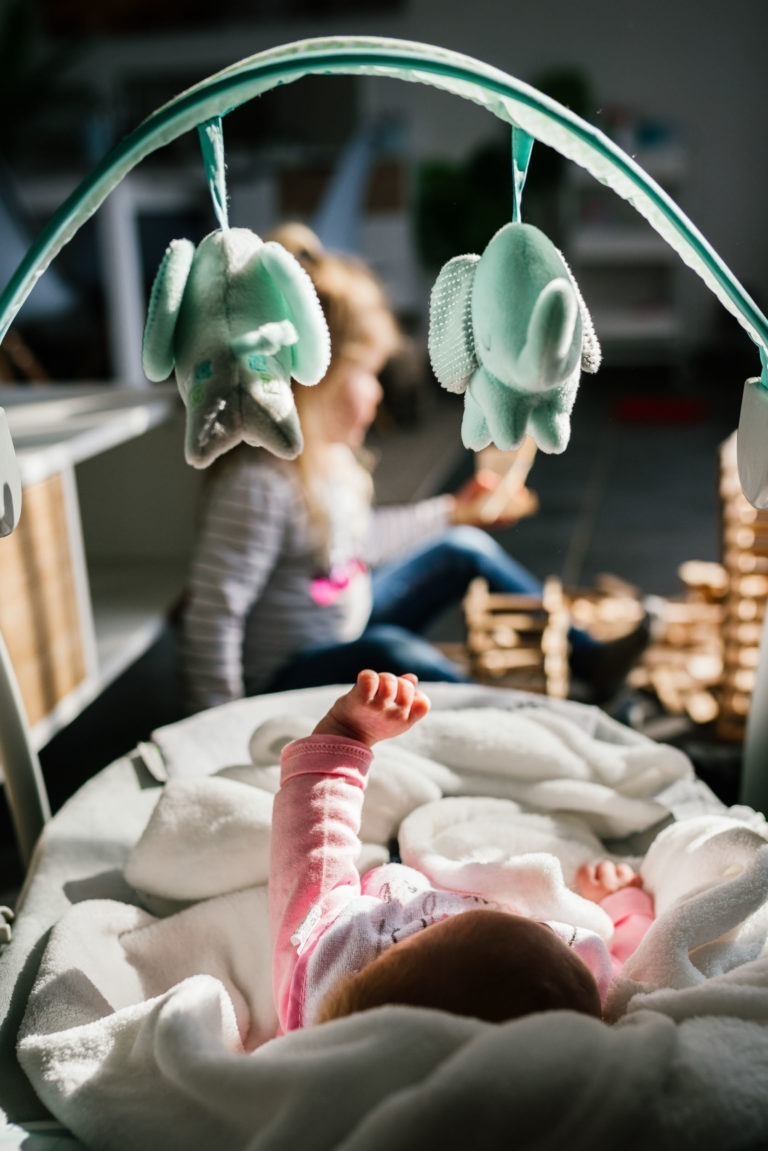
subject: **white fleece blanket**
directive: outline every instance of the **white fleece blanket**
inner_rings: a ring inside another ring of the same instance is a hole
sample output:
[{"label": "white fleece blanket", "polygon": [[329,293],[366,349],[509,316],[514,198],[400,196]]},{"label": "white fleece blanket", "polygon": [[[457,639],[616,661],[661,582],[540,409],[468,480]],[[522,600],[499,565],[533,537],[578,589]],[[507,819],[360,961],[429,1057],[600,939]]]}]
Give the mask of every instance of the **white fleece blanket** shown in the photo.
[{"label": "white fleece blanket", "polygon": [[437,883],[526,900],[532,915],[570,920],[610,933],[605,913],[567,888],[574,868],[605,850],[601,838],[642,835],[650,846],[635,860],[656,900],[658,918],[614,989],[609,1007],[612,1026],[564,1012],[498,1026],[416,1009],[388,1008],[276,1039],[266,898],[271,808],[281,744],[310,728],[313,718],[291,716],[261,724],[250,741],[251,763],[208,764],[209,774],[173,773],[125,870],[144,907],[102,900],[75,904],[52,932],[22,1027],[18,1056],[38,1093],[56,1117],[96,1151],[162,1148],[301,1151],[449,1148],[661,1147],[708,1149],[760,1147],[768,1142],[768,835],[763,817],[740,807],[673,822],[661,797],[694,784],[686,757],[610,724],[595,732],[547,709],[483,710],[434,712],[405,738],[379,747],[365,803],[361,870],[383,859],[395,832],[405,861],[422,868]]}]

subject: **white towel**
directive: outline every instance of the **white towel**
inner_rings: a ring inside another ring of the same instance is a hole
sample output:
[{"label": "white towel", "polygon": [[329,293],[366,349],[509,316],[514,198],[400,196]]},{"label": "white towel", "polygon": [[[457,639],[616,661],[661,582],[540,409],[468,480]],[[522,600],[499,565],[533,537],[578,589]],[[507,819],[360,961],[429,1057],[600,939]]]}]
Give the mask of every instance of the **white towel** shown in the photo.
[{"label": "white towel", "polygon": [[165,785],[145,831],[132,853],[125,868],[125,878],[139,893],[180,901],[198,900],[267,882],[269,871],[270,832],[273,796],[261,789],[232,779],[205,776],[171,780]]},{"label": "white towel", "polygon": [[[572,822],[559,824],[583,844],[589,842],[599,855],[599,837],[616,837],[653,827],[669,816],[668,808],[642,793],[653,782],[659,786],[692,775],[689,761],[680,753],[608,724],[599,740],[562,717],[531,706],[509,713],[493,708],[434,713],[405,736],[376,745],[362,815],[361,838],[365,846],[360,863],[361,871],[384,861],[387,846],[411,814],[450,796],[476,820],[480,808],[471,806],[470,797],[490,797],[495,803],[508,802],[506,813],[538,812],[545,827],[545,813],[556,822],[569,813]],[[212,775],[172,778],[126,868],[127,879],[141,894],[178,902],[202,899],[267,881],[272,796],[279,786],[279,754],[285,744],[312,731],[315,720],[291,712],[267,718],[252,732],[248,745],[254,764],[237,763]],[[579,924],[598,920],[604,933],[607,917],[578,897],[567,894],[552,852],[532,869],[543,887],[535,906],[568,903]],[[422,855],[417,856],[413,834],[408,847],[413,859],[435,882],[444,883],[436,859],[426,860],[431,841],[422,822],[419,834]],[[511,839],[504,841],[504,852],[510,858],[524,854]],[[507,877],[516,868],[522,883],[524,864],[519,860],[505,864]],[[148,908],[162,910],[164,905],[145,901]],[[600,782],[611,775],[615,785]],[[558,837],[549,836],[550,849]]]},{"label": "white towel", "polygon": [[[636,1010],[651,1001],[658,988],[676,990],[706,985],[713,1012],[718,1013],[718,977],[736,969],[744,972],[749,964],[764,957],[768,948],[768,830],[761,816],[735,808],[730,813],[693,818],[670,825],[659,834],[650,847],[640,868],[645,885],[654,895],[657,918],[633,955],[628,959],[613,994],[609,1012],[615,1018],[633,1004]],[[763,1004],[768,1012],[768,983]]]},{"label": "white towel", "polygon": [[554,920],[593,930],[608,940],[614,930],[611,919],[597,904],[583,898],[568,887],[579,865],[594,861],[605,853],[602,844],[586,825],[573,817],[524,813],[516,803],[502,799],[471,797],[451,797],[427,804],[414,810],[401,825],[399,841],[402,861],[422,871],[437,887],[480,894],[503,908],[541,920]]},{"label": "white towel", "polygon": [[[603,716],[596,736],[566,717],[537,706],[519,707],[511,712],[491,707],[431,712],[424,721],[400,737],[374,748],[375,761],[401,764],[407,790],[415,788],[419,776],[438,785],[441,794],[481,795],[514,800],[532,810],[576,813],[602,838],[618,838],[658,825],[670,812],[653,797],[672,782],[693,780],[691,761],[678,749],[657,744]],[[248,744],[255,764],[274,763],[285,743],[312,731],[312,719],[291,713],[271,717],[255,729]],[[397,806],[400,819],[406,817],[409,800],[401,798]],[[427,797],[419,793],[418,802],[425,802]]]}]

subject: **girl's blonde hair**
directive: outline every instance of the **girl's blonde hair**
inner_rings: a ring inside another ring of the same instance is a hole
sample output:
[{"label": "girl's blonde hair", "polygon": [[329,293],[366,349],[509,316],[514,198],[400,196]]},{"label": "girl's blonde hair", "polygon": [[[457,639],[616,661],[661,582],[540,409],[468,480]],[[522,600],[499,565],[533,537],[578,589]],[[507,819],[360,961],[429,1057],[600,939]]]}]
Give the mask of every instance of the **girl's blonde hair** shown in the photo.
[{"label": "girl's blonde hair", "polygon": [[[264,238],[280,243],[297,259],[312,280],[328,325],[331,347],[331,365],[326,379],[332,379],[334,368],[341,362],[377,355],[383,365],[402,345],[401,333],[382,286],[370,268],[361,260],[353,256],[327,251],[313,231],[303,223],[291,222],[274,229]],[[325,514],[316,497],[313,481],[318,472],[322,445],[316,442],[310,408],[316,402],[305,394],[320,388],[319,399],[326,384],[324,380],[313,388],[295,387],[294,394],[304,437],[304,450],[294,464],[310,518],[310,522],[321,552],[327,539],[328,526]],[[343,482],[358,486],[363,499],[371,500],[372,484],[369,467],[363,457],[350,463],[349,474],[343,477]]]},{"label": "girl's blonde hair", "polygon": [[355,256],[327,251],[313,231],[304,224],[292,222],[274,229],[266,238],[278,242],[290,252],[306,270],[316,289],[330,332],[332,365],[340,359],[354,359],[357,354],[377,352],[384,361],[393,355],[402,344],[401,333],[381,283],[365,262]]}]

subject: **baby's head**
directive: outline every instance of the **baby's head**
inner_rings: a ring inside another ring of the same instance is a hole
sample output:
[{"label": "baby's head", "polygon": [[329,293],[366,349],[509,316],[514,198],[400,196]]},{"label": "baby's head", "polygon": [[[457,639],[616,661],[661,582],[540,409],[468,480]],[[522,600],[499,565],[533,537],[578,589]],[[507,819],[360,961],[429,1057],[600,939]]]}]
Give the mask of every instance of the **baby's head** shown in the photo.
[{"label": "baby's head", "polygon": [[601,1000],[596,980],[582,959],[546,924],[504,912],[481,908],[442,920],[393,945],[373,962],[345,980],[327,996],[320,1009],[318,1023],[388,1004],[428,1007],[498,1023],[536,1012],[567,1009],[601,1018]]}]

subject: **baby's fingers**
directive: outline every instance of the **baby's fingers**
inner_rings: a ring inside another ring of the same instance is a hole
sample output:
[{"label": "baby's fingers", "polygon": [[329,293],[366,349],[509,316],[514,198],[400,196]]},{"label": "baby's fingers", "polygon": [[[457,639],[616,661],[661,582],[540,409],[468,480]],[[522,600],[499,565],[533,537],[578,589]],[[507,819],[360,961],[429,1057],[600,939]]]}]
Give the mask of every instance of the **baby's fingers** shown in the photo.
[{"label": "baby's fingers", "polygon": [[616,870],[617,879],[622,887],[631,886],[642,886],[642,878],[631,865],[622,863],[617,865]]},{"label": "baby's fingers", "polygon": [[431,709],[431,702],[428,696],[419,689],[416,689],[411,704],[409,713],[409,717],[412,721],[423,719]]},{"label": "baby's fingers", "polygon": [[358,674],[356,683],[363,699],[368,702],[374,699],[379,686],[379,675],[371,669],[363,669]]},{"label": "baby's fingers", "polygon": [[399,688],[396,702],[400,707],[404,716],[411,721],[423,718],[428,712],[431,706],[430,700],[418,686],[418,678],[414,675],[409,673],[399,678]]},{"label": "baby's fingers", "polygon": [[385,708],[395,703],[399,690],[399,682],[398,677],[391,673],[384,672],[379,674],[379,683],[374,698],[374,702],[381,707]]},{"label": "baby's fingers", "polygon": [[416,692],[416,687],[413,681],[408,677],[402,676],[397,679],[397,690],[395,700],[396,705],[405,712],[409,711],[414,699]]},{"label": "baby's fingers", "polygon": [[625,863],[617,863],[611,860],[603,860],[596,867],[596,879],[603,884],[607,891],[613,892],[638,882],[639,878],[633,868]]}]

